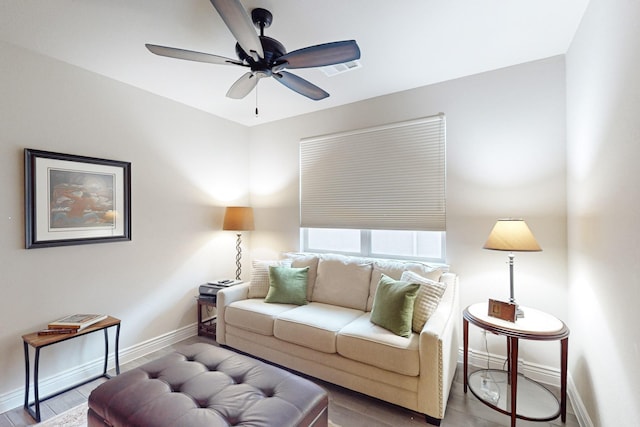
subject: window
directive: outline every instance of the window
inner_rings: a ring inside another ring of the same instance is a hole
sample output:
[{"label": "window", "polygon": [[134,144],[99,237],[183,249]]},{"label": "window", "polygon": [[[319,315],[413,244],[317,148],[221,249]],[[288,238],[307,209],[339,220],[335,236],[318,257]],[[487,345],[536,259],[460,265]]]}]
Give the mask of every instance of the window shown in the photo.
[{"label": "window", "polygon": [[445,263],[445,232],[423,231],[388,230],[329,229],[324,228],[301,228],[301,250],[308,252],[328,252],[369,257],[403,259],[416,259]]},{"label": "window", "polygon": [[355,131],[304,139],[300,142],[300,212],[302,249],[308,251],[332,251],[374,256],[444,260],[446,220],[445,187],[446,167],[445,120],[444,113],[431,117]]}]

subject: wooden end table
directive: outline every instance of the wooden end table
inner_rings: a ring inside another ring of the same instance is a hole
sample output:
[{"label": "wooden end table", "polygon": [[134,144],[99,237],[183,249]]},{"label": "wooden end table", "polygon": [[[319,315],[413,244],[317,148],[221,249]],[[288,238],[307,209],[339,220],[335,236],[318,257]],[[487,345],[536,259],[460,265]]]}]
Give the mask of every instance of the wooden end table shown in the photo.
[{"label": "wooden end table", "polygon": [[202,313],[202,309],[217,308],[217,300],[215,295],[212,296],[197,296],[197,322],[198,336],[203,336],[216,339],[216,325],[217,315],[204,317]]},{"label": "wooden end table", "polygon": [[[24,408],[37,422],[41,422],[40,407],[40,403],[79,386],[103,377],[108,378],[112,378],[107,372],[109,349],[108,328],[116,327],[115,340],[115,366],[116,374],[120,375],[119,358],[119,346],[120,320],[109,315],[107,318],[78,332],[71,334],[40,335],[36,332],[22,336],[24,349],[26,378],[25,379],[25,393]],[[105,349],[105,356],[103,370],[102,374],[93,377],[43,398],[39,397],[39,366],[40,350],[45,347],[102,330],[104,331]],[[35,348],[34,371],[34,402],[29,404],[29,384],[30,380],[29,351],[29,347]]]},{"label": "wooden end table", "polygon": [[[464,393],[469,389],[478,399],[491,408],[511,417],[511,426],[515,427],[517,418],[532,421],[550,421],[560,416],[563,423],[566,422],[567,398],[567,366],[569,329],[562,321],[551,315],[531,308],[520,307],[524,313],[524,318],[518,318],[516,322],[508,322],[488,315],[488,303],[478,303],[468,307],[463,311],[464,371]],[[544,341],[561,340],[560,366],[561,395],[559,402],[553,393],[537,382],[518,374],[518,344],[520,339]],[[507,337],[507,371],[491,369],[481,369],[468,374],[468,343],[469,323],[490,332]],[[526,402],[517,407],[517,397]],[[532,404],[528,405],[528,398],[532,398]],[[518,394],[519,384],[522,390]]]}]

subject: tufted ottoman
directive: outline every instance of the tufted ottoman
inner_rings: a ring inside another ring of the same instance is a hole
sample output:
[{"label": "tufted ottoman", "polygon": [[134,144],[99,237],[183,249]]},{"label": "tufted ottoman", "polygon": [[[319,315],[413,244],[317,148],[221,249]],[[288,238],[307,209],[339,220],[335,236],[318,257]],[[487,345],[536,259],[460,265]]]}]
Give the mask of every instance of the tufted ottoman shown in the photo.
[{"label": "tufted ottoman", "polygon": [[184,347],[172,353],[115,377],[97,387],[89,396],[88,426],[151,426],[155,427],[224,426],[257,426],[272,427],[303,426],[326,427],[328,422],[328,396],[325,390],[312,382],[281,369],[219,347],[203,343],[199,343]]}]

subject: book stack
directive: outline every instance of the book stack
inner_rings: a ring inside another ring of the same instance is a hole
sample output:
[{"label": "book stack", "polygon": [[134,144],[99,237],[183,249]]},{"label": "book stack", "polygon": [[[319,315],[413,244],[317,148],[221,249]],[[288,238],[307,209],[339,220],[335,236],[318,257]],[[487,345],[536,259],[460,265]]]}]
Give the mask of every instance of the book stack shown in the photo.
[{"label": "book stack", "polygon": [[44,329],[38,332],[38,335],[72,334],[80,331],[85,328],[101,321],[107,318],[107,315],[93,314],[74,314],[57,320],[48,324],[47,329]]}]

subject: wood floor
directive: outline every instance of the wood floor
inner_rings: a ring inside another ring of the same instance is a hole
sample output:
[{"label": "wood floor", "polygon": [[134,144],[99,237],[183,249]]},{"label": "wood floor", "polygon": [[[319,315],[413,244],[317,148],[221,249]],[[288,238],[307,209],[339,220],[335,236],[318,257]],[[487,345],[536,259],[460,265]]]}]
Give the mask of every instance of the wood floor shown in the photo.
[{"label": "wood floor", "polygon": [[[332,421],[342,427],[373,427],[428,426],[423,416],[407,410],[319,380],[313,380],[330,392],[329,416]],[[487,427],[510,426],[509,417],[492,410],[483,404],[470,393],[463,394],[462,367],[459,364],[447,407],[445,417],[441,423],[442,427]],[[41,408],[42,419],[45,420],[76,406],[86,401],[91,391],[106,379],[101,379],[77,388],[42,403]],[[0,414],[0,427],[15,427],[37,424],[21,407]],[[580,427],[569,404],[566,425],[558,419],[548,422],[533,422],[518,420],[518,427],[536,427],[555,426]],[[171,346],[123,365],[121,371],[129,370],[172,351]],[[180,343],[203,342],[215,342],[201,337],[194,337]]]}]

